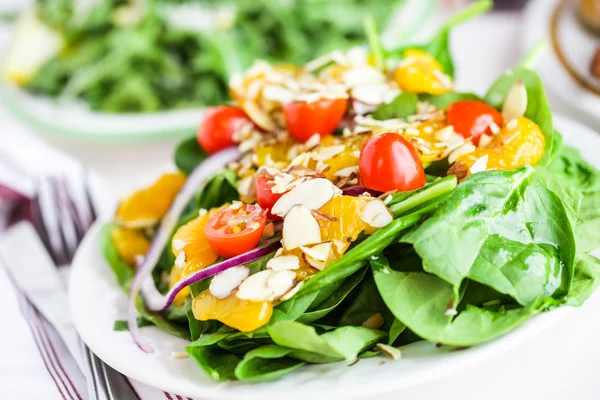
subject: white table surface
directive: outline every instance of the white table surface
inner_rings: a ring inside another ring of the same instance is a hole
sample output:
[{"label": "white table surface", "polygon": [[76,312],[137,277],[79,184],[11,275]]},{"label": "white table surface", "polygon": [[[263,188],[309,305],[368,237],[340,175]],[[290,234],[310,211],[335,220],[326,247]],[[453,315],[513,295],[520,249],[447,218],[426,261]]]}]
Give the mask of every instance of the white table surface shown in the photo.
[{"label": "white table surface", "polygon": [[[386,397],[390,399],[529,399],[600,399],[600,293],[583,307],[576,310],[554,327],[526,343],[496,358],[438,380]],[[515,64],[520,54],[519,34],[521,19],[519,13],[491,14],[470,22],[454,31],[452,39],[454,56],[457,64],[457,84],[460,89],[481,92],[505,69]],[[178,139],[157,141],[150,143],[113,144],[76,142],[49,136],[41,136],[47,143],[82,160],[105,179],[109,188],[117,195],[122,195],[144,182],[149,182],[169,165],[174,147]],[[0,109],[0,143],[25,143],[36,134],[17,122],[4,110]],[[7,305],[14,306],[12,295],[6,287],[4,274],[0,275],[0,321]],[[13,340],[9,329],[2,327],[0,331],[0,351]],[[10,367],[10,362],[0,355],[0,379]],[[554,107],[564,113],[570,110],[551,98]],[[0,31],[0,47],[7,39],[7,29]],[[48,399],[56,398],[55,393],[48,393]],[[43,158],[31,162],[44,163]]]}]

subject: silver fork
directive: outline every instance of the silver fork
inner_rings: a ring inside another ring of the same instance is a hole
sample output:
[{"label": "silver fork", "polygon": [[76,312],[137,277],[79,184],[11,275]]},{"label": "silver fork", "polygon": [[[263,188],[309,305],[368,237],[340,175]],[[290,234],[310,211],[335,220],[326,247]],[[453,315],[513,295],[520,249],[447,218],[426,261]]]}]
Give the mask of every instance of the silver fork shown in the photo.
[{"label": "silver fork", "polygon": [[[60,177],[52,177],[38,180],[37,195],[33,200],[32,213],[37,230],[56,265],[64,276],[75,254],[76,249],[96,217],[95,206],[91,195],[87,177],[87,171],[84,170],[84,175],[80,182],[67,181]],[[103,400],[135,399],[139,397],[125,381],[123,376],[100,360],[85,344],[81,342],[84,370],[90,399]],[[78,183],[78,187],[72,187],[69,183]]]}]

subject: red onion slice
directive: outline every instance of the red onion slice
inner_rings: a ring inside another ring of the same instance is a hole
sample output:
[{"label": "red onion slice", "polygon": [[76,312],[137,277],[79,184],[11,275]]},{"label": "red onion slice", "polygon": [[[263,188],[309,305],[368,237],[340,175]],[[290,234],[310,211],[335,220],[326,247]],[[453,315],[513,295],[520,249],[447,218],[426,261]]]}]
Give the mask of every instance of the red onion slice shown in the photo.
[{"label": "red onion slice", "polygon": [[[135,303],[145,281],[149,278],[158,261],[182,212],[205,180],[224,169],[227,164],[236,160],[240,155],[238,149],[234,147],[216,153],[197,166],[187,179],[170,208],[162,220],[148,252],[138,269],[130,287],[128,311],[128,327],[134,341],[141,350],[150,353],[154,351],[152,347],[139,335],[136,318],[136,310]],[[149,308],[157,305],[156,290],[149,290],[147,283],[143,295],[148,295]]]},{"label": "red onion slice", "polygon": [[163,311],[170,307],[178,293],[186,287],[197,282],[207,278],[213,276],[230,268],[241,265],[246,264],[271,253],[278,249],[281,245],[280,241],[276,240],[261,247],[256,248],[237,256],[228,259],[198,271],[186,276],[176,283],[170,291],[164,296],[160,295],[160,299],[156,298],[152,305],[147,301],[148,308],[153,311]]},{"label": "red onion slice", "polygon": [[380,196],[381,192],[367,188],[364,186],[352,186],[343,189],[343,193],[344,195],[353,196],[357,197],[366,192],[370,194],[371,196],[375,197]]}]

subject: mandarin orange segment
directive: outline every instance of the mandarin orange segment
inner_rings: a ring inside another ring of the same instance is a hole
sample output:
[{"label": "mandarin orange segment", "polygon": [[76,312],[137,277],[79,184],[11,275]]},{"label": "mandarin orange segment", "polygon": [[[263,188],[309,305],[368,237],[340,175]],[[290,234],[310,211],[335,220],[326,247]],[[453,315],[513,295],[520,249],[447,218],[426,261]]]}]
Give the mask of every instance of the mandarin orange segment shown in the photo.
[{"label": "mandarin orange segment", "polygon": [[341,256],[362,231],[368,230],[369,226],[359,217],[362,209],[368,200],[357,197],[347,196],[339,196],[333,198],[318,210],[336,219],[335,221],[323,219],[319,219],[322,241],[333,241],[333,250],[337,259]]},{"label": "mandarin orange segment", "polygon": [[258,166],[274,166],[284,168],[289,162],[287,155],[291,147],[295,144],[293,140],[289,139],[282,142],[268,144],[262,143],[258,144],[255,153],[255,164]]},{"label": "mandarin orange segment", "polygon": [[118,223],[126,227],[133,228],[140,228],[152,226],[158,222],[167,212],[186,179],[182,173],[163,174],[155,183],[148,187],[137,191],[121,201],[116,213],[116,219]]},{"label": "mandarin orange segment", "polygon": [[445,120],[441,119],[434,119],[432,120],[423,122],[414,127],[415,131],[412,133],[405,132],[403,135],[406,140],[415,148],[420,159],[424,163],[429,163],[443,159],[446,153],[447,147],[443,145],[440,145],[440,141],[435,137],[437,132],[446,126]]},{"label": "mandarin orange segment", "polygon": [[425,93],[438,95],[446,93],[452,90],[452,86],[450,78],[444,74],[441,64],[433,57],[425,51],[416,49],[409,49],[405,51],[404,58],[400,65],[393,74],[393,79],[400,87],[404,91],[411,93]]},{"label": "mandarin orange segment", "polygon": [[[214,209],[209,212],[200,216],[180,227],[176,232],[172,241],[172,249],[173,253],[179,259],[172,268],[169,279],[169,287],[171,288],[182,278],[216,262],[218,256],[211,248],[204,232],[204,228],[216,209]],[[174,302],[177,305],[182,305],[189,294],[189,288],[177,295]]]},{"label": "mandarin orange segment", "polygon": [[474,152],[458,157],[456,161],[465,164],[470,168],[477,160],[486,155],[488,156],[486,169],[512,170],[527,164],[534,165],[538,163],[544,152],[545,142],[545,138],[539,126],[532,121],[522,116],[521,118],[508,122],[492,140],[488,146],[484,148],[478,148]]},{"label": "mandarin orange segment", "polygon": [[325,178],[332,180],[336,179],[335,173],[345,168],[357,166],[359,165],[360,150],[368,137],[367,135],[357,135],[350,138],[345,139],[341,141],[337,138],[330,141],[326,140],[328,137],[321,139],[321,146],[329,146],[339,144],[344,144],[346,147],[344,151],[323,162],[329,167],[324,172]]},{"label": "mandarin orange segment", "polygon": [[224,299],[219,299],[213,296],[209,290],[205,290],[192,300],[192,310],[195,318],[200,321],[213,320],[217,320],[228,326],[236,329],[242,332],[249,332],[257,329],[269,322],[273,311],[273,304],[267,301],[259,302],[255,302],[239,299],[235,293]]},{"label": "mandarin orange segment", "polygon": [[115,227],[111,232],[111,239],[119,256],[128,264],[132,266],[136,266],[136,258],[139,256],[143,256],[148,252],[151,242],[141,231],[120,227]]}]

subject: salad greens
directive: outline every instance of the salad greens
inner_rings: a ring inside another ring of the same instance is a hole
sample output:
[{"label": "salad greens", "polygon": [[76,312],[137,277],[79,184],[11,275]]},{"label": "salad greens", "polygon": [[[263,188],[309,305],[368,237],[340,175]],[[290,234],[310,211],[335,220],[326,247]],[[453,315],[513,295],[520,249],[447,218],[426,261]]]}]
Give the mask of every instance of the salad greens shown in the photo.
[{"label": "salad greens", "polygon": [[109,0],[82,3],[74,0],[36,0],[37,12],[42,21],[59,31],[66,40],[66,50],[46,63],[26,86],[27,91],[47,96],[83,100],[91,109],[109,112],[148,112],[201,105],[221,104],[228,100],[227,82],[232,73],[240,72],[256,59],[299,64],[335,49],[344,49],[363,43],[366,37],[361,26],[365,15],[370,15],[383,27],[401,0],[384,1],[370,0],[289,1],[267,0],[190,1],[172,0],[131,1]]},{"label": "salad greens", "polygon": [[[521,66],[501,76],[483,97],[468,93],[449,93],[441,95],[419,95],[404,93],[373,111],[373,117],[379,119],[404,119],[418,112],[418,103],[426,101],[442,109],[459,100],[480,100],[500,110],[513,83],[523,81],[528,99],[525,116],[537,124],[546,137],[545,157],[536,166],[526,165],[510,170],[483,170],[458,179],[455,175],[447,176],[448,166],[428,169],[427,184],[416,190],[381,194],[389,222],[370,232],[363,230],[342,255],[306,279],[292,297],[274,302],[271,318],[249,332],[242,332],[215,320],[201,321],[195,319],[191,300],[162,312],[149,312],[138,297],[139,327],[150,324],[193,341],[185,348],[189,355],[213,379],[261,382],[277,379],[305,365],[342,361],[348,363],[379,354],[378,343],[400,347],[423,339],[444,346],[474,346],[497,338],[509,332],[536,315],[561,306],[579,306],[600,286],[600,260],[587,253],[600,247],[600,172],[584,160],[577,150],[563,145],[561,134],[554,130],[552,117],[540,78],[529,67],[529,56]],[[236,172],[226,169],[203,184],[178,221],[178,227],[198,216],[201,209],[210,209],[238,199]],[[121,287],[126,291],[135,273],[120,258],[109,236],[113,225],[107,225],[101,233],[103,251]],[[425,49],[436,56],[450,74],[454,71],[447,47],[447,28],[490,5],[488,1],[480,1],[468,12],[448,23]],[[209,156],[190,138],[175,149],[175,164],[188,174]],[[168,245],[153,273],[158,286],[174,265],[174,257]],[[278,253],[269,253],[244,264],[252,275],[268,269],[267,263]],[[212,277],[190,284],[191,297],[197,297],[209,288]],[[383,51],[373,39],[374,20],[367,20],[370,43],[383,58],[394,56],[393,52]],[[123,323],[117,322],[114,329],[124,330]]]}]

